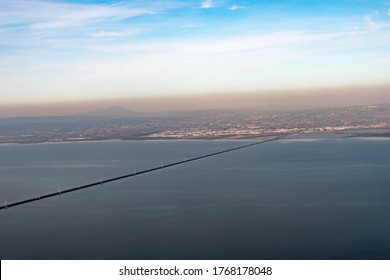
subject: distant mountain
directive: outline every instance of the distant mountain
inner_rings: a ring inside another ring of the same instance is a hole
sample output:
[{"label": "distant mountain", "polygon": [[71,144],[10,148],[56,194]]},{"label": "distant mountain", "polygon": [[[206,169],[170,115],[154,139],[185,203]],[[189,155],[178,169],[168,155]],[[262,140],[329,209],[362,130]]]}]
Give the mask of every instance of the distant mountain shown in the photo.
[{"label": "distant mountain", "polygon": [[250,112],[242,110],[216,109],[210,109],[206,110],[196,110],[190,111],[192,110],[174,111],[167,111],[154,114],[153,117],[158,118],[167,119],[165,118],[180,119],[182,118],[187,119],[203,119],[219,117],[226,117],[226,118],[247,116]]},{"label": "distant mountain", "polygon": [[75,115],[75,116],[80,117],[90,117],[109,118],[138,118],[147,116],[148,114],[140,112],[132,111],[120,106],[113,106],[113,107],[87,112]]}]

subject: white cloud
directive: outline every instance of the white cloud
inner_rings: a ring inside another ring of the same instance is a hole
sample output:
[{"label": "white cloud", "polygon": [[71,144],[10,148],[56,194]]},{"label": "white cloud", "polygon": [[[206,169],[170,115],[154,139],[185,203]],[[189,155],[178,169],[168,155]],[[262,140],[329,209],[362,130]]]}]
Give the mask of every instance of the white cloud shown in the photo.
[{"label": "white cloud", "polygon": [[125,37],[135,35],[140,33],[140,31],[138,30],[133,30],[115,31],[109,31],[101,30],[101,31],[91,34],[92,37],[111,38],[109,37],[114,38]]},{"label": "white cloud", "polygon": [[390,17],[390,7],[388,10],[388,14]]},{"label": "white cloud", "polygon": [[0,57],[0,67],[3,66],[7,66],[12,65],[16,63],[19,63],[23,61],[23,57],[21,56],[13,55],[10,55],[6,56]]},{"label": "white cloud", "polygon": [[123,19],[140,15],[150,13],[152,13],[145,10],[137,9],[126,9],[107,7],[97,7],[94,9],[87,8],[83,9],[79,9],[78,11],[65,11],[56,19],[52,18],[33,24],[30,27],[33,29],[48,29],[63,28],[71,26],[80,25],[86,23],[106,20],[113,19]]},{"label": "white cloud", "polygon": [[232,6],[227,9],[234,11],[233,10],[243,9],[246,7],[235,5]]},{"label": "white cloud", "polygon": [[215,7],[214,6],[213,1],[211,0],[206,0],[202,2],[201,6],[203,9],[207,9]]},{"label": "white cloud", "polygon": [[221,39],[187,42],[178,41],[166,42],[156,42],[153,44],[119,44],[92,46],[90,50],[100,52],[111,52],[116,53],[120,52],[131,53],[168,54],[193,56],[198,55],[208,55],[232,53],[244,54],[245,52],[272,50],[276,47],[283,47],[299,46],[302,44],[311,43],[309,44],[331,41],[336,38],[343,36],[343,34],[337,33],[309,34],[292,31],[291,32],[273,33],[257,36],[243,36]]},{"label": "white cloud", "polygon": [[370,15],[366,15],[364,19],[365,23],[370,30],[372,31],[376,31],[379,27],[379,25],[375,22],[373,20],[371,16]]},{"label": "white cloud", "polygon": [[390,57],[386,57],[388,58],[383,58],[377,61],[378,64],[389,65],[390,65]]},{"label": "white cloud", "polygon": [[35,30],[54,29],[64,28],[102,21],[115,20],[119,20],[145,14],[150,14],[154,12],[147,9],[141,9],[128,7],[123,4],[111,5],[88,5],[52,2],[35,0],[27,1],[23,0],[19,1],[10,1],[4,0],[0,14],[0,25],[17,24],[27,25],[31,29]]}]

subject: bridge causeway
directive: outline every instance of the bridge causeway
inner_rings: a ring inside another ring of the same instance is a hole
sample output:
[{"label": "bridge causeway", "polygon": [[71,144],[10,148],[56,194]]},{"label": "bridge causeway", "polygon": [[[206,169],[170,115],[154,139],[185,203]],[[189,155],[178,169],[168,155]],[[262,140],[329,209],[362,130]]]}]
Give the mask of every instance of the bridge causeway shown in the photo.
[{"label": "bridge causeway", "polygon": [[115,181],[143,174],[148,173],[167,168],[199,160],[238,150],[268,142],[274,141],[287,136],[287,135],[268,139],[261,141],[232,148],[227,149],[212,153],[188,159],[157,167],[136,172],[131,173],[124,175],[103,180],[102,180],[88,184],[62,190],[60,189],[56,192],[30,198],[27,199],[9,203],[5,202],[4,204],[0,206],[0,210],[20,205],[25,204],[44,199],[60,195],[67,193],[76,191],[96,186]]}]

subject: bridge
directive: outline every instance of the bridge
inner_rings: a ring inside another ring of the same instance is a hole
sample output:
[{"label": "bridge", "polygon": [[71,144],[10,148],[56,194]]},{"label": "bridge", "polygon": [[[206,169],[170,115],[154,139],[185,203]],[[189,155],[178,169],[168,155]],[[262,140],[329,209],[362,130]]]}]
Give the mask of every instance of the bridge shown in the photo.
[{"label": "bridge", "polygon": [[0,206],[0,210],[5,209],[16,206],[25,204],[44,199],[84,189],[104,184],[115,181],[124,179],[126,178],[148,173],[167,168],[199,160],[227,153],[246,148],[268,142],[274,141],[289,135],[287,135],[271,138],[261,141],[232,148],[227,149],[212,153],[206,154],[205,155],[187,159],[169,164],[153,168],[131,173],[124,175],[107,179],[92,183],[71,188],[66,189],[51,193],[26,199],[10,203],[5,202],[4,205]]}]

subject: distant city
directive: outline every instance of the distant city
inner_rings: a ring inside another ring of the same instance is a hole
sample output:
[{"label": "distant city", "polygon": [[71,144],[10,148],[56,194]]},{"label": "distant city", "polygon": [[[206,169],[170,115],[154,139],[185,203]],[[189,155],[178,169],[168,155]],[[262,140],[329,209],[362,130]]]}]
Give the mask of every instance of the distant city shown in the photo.
[{"label": "distant city", "polygon": [[284,110],[263,111],[259,110],[214,110],[192,111],[176,111],[153,114],[134,112],[118,106],[77,115],[69,116],[45,117],[24,117],[4,118],[0,119],[0,143],[26,143],[103,140],[115,139],[130,140],[176,139],[244,139],[267,136],[296,133],[309,133],[351,131],[365,129],[377,129],[373,132],[354,132],[364,136],[390,136],[390,104],[383,104],[332,108],[288,111]]}]

